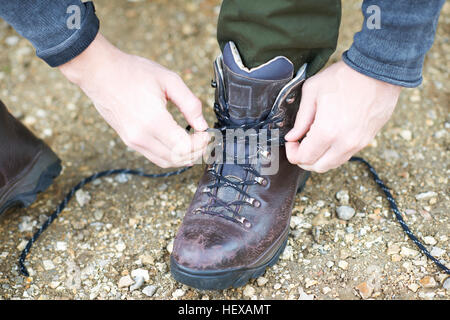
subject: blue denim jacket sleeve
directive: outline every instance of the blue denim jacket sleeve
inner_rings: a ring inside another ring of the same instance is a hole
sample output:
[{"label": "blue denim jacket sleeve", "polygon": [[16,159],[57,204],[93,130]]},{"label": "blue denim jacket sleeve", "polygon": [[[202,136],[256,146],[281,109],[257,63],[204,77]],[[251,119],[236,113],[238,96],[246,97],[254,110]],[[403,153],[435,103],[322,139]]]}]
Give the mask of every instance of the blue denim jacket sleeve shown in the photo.
[{"label": "blue denim jacket sleeve", "polygon": [[[343,61],[357,71],[373,78],[404,87],[416,87],[422,83],[422,71],[425,55],[433,43],[440,12],[445,0],[364,0],[362,7],[364,18],[364,23],[361,31],[355,34],[353,43],[349,50],[343,53]],[[369,28],[367,23],[369,19],[369,26],[373,26],[371,17],[374,13],[372,6],[378,6],[380,14],[380,28]]]},{"label": "blue denim jacket sleeve", "polygon": [[[41,58],[51,66],[54,67],[64,64],[77,56],[87,48],[94,39],[98,32],[99,28],[99,21],[95,14],[95,9],[92,2],[88,2],[84,3],[78,0],[0,0],[0,16],[8,23],[20,34],[31,42],[35,48],[37,56]],[[71,15],[80,13],[79,23],[71,24]],[[76,6],[75,11],[69,10],[70,6]]]}]

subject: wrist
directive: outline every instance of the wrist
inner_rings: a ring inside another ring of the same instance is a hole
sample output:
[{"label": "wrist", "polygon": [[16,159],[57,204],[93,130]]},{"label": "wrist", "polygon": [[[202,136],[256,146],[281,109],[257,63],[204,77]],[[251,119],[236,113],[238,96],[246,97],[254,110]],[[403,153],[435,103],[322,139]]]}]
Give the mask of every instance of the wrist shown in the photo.
[{"label": "wrist", "polygon": [[68,80],[77,85],[81,86],[86,83],[93,80],[98,74],[97,70],[105,69],[106,66],[116,59],[119,54],[123,54],[120,50],[115,47],[104,37],[99,32],[98,34],[92,43],[79,55],[70,61],[58,67],[61,72]]}]

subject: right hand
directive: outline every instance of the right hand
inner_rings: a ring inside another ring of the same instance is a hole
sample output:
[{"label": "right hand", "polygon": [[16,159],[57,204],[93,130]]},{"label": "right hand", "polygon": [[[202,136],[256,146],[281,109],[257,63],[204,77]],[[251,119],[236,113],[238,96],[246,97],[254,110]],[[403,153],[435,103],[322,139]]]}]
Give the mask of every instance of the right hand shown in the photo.
[{"label": "right hand", "polygon": [[[140,57],[127,54],[114,47],[100,33],[87,49],[74,59],[59,67],[62,73],[72,82],[78,85],[93,102],[99,112],[129,147],[139,152],[152,162],[163,168],[191,165],[201,157],[210,139],[209,134],[204,131],[209,127],[202,114],[202,106],[200,101],[189,89],[177,74],[156,63]],[[166,108],[167,100],[172,101],[183,114],[187,121],[196,132],[190,135],[181,127],[177,124]]]}]

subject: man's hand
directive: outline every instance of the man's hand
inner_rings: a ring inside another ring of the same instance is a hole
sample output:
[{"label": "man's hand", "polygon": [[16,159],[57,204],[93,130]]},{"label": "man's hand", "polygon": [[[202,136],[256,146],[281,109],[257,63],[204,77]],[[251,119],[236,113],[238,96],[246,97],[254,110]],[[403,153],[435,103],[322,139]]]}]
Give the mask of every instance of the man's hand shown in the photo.
[{"label": "man's hand", "polygon": [[[302,97],[294,128],[286,136],[286,150],[288,160],[306,170],[322,173],[339,166],[349,160],[351,156],[369,144],[393,113],[402,87],[389,84],[366,76],[350,68],[342,61],[332,65],[306,81],[303,86]],[[306,134],[301,143],[297,142]]]},{"label": "man's hand", "polygon": [[[200,100],[191,92],[178,75],[156,63],[140,57],[126,54],[115,47],[99,34],[87,49],[73,60],[59,67],[62,73],[71,81],[79,86],[90,97],[98,111],[119,135],[128,146],[139,152],[151,161],[163,168],[190,165],[201,156],[209,140],[209,135],[205,131],[208,126],[202,114],[202,106]],[[187,121],[197,132],[191,135],[178,125],[166,108],[167,100],[171,100],[183,114]]]}]

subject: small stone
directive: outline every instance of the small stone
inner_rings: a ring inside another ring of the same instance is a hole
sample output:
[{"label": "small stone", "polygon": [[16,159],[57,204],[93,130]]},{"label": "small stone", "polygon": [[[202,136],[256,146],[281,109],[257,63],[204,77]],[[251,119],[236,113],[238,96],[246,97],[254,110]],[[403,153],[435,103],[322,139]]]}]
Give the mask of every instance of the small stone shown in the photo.
[{"label": "small stone", "polygon": [[140,288],[143,285],[145,281],[144,277],[140,276],[139,276],[135,278],[135,282],[134,284],[130,286],[130,290],[131,292],[136,290]]},{"label": "small stone", "polygon": [[52,261],[50,260],[44,260],[43,263],[44,269],[48,271],[49,270],[51,270],[55,268],[55,267]]},{"label": "small stone", "polygon": [[56,289],[61,283],[62,282],[56,281],[52,281],[49,286],[50,286],[51,289]]},{"label": "small stone", "polygon": [[315,280],[313,280],[308,278],[306,279],[305,280],[305,287],[308,288],[317,284],[318,282]]},{"label": "small stone", "polygon": [[401,256],[397,254],[393,254],[391,258],[391,261],[394,262],[398,262],[402,260],[402,257]]},{"label": "small stone", "polygon": [[427,236],[423,238],[423,239],[425,243],[425,244],[430,245],[434,245],[438,242],[435,240],[436,239],[430,236]]},{"label": "small stone", "polygon": [[122,242],[117,243],[115,246],[116,250],[120,252],[124,251],[126,248],[126,247],[125,243],[121,241]]},{"label": "small stone", "polygon": [[337,207],[336,211],[339,218],[339,219],[347,221],[351,219],[355,214],[355,209],[352,208],[347,206],[340,206],[338,207]]},{"label": "small stone", "polygon": [[450,277],[446,279],[443,284],[443,288],[450,291]]},{"label": "small stone", "polygon": [[343,205],[348,205],[349,203],[349,194],[347,190],[341,190],[337,192],[336,195],[337,200]]},{"label": "small stone", "polygon": [[94,216],[95,220],[99,221],[103,218],[104,214],[103,211],[99,210],[97,210],[94,212]]},{"label": "small stone", "polygon": [[322,290],[323,294],[325,294],[325,295],[331,292],[332,290],[332,289],[328,287],[324,287]]},{"label": "small stone", "polygon": [[401,130],[400,135],[402,138],[408,141],[410,141],[412,138],[412,132],[409,130]]},{"label": "small stone", "polygon": [[432,191],[427,191],[429,192],[426,192],[418,194],[415,196],[416,200],[420,201],[421,200],[427,200],[437,196],[437,193]]},{"label": "small stone", "polygon": [[127,174],[121,173],[122,174],[118,174],[115,178],[115,181],[122,184],[123,183],[125,183],[129,181],[129,178]]},{"label": "small stone", "polygon": [[145,281],[149,281],[150,277],[149,276],[149,272],[147,270],[143,269],[136,269],[131,272],[131,276],[136,279],[140,277],[144,278]]},{"label": "small stone", "polygon": [[433,247],[431,251],[430,252],[431,255],[436,257],[440,257],[444,255],[446,251],[438,247]]},{"label": "small stone", "polygon": [[66,251],[67,249],[67,244],[66,242],[58,241],[57,241],[55,246],[57,251]]},{"label": "small stone", "polygon": [[341,260],[341,262],[340,260],[338,264],[339,268],[340,268],[344,270],[346,270],[348,267],[348,263],[345,261]]},{"label": "small stone", "polygon": [[401,256],[408,257],[414,257],[418,255],[420,253],[416,250],[405,247],[402,247],[400,253]]},{"label": "small stone", "polygon": [[356,288],[360,294],[363,299],[367,299],[371,296],[373,292],[373,288],[367,282],[363,282],[356,286]]},{"label": "small stone", "polygon": [[82,207],[83,207],[90,202],[91,198],[91,197],[88,192],[86,192],[82,190],[78,190],[75,194],[76,198],[77,201],[81,208]]},{"label": "small stone", "polygon": [[416,292],[417,292],[418,288],[419,290],[419,285],[415,284],[417,283],[413,283],[409,285],[408,286],[408,287],[411,291]]},{"label": "small stone", "polygon": [[389,245],[387,250],[387,254],[389,255],[398,254],[400,251],[400,247],[396,244],[391,244],[393,245]]},{"label": "small stone", "polygon": [[169,253],[171,254],[173,250],[174,240],[173,238],[168,244],[166,248]]},{"label": "small stone", "polygon": [[260,287],[265,285],[268,281],[268,279],[262,276],[258,278],[257,279],[257,283],[259,287],[260,285]]},{"label": "small stone", "polygon": [[326,265],[328,268],[332,268],[334,266],[334,262],[332,261],[328,261],[326,264]]},{"label": "small stone", "polygon": [[19,41],[19,37],[15,36],[10,36],[5,39],[5,43],[9,46],[15,46]]},{"label": "small stone", "polygon": [[245,295],[243,296],[249,297],[253,297],[255,293],[255,289],[252,286],[248,285],[244,288],[243,294]]},{"label": "small stone", "polygon": [[314,294],[309,295],[304,292],[303,290],[304,289],[300,287],[298,290],[299,294],[299,300],[313,300],[314,298]]},{"label": "small stone", "polygon": [[301,217],[297,216],[292,216],[290,222],[290,226],[292,229],[296,229],[300,227],[303,221],[303,219]]},{"label": "small stone", "polygon": [[157,287],[153,285],[149,285],[151,286],[146,286],[142,291],[142,293],[149,297],[152,297],[155,293],[157,289]]},{"label": "small stone", "polygon": [[18,246],[17,247],[18,250],[20,251],[24,250],[28,242],[27,240],[22,240]]},{"label": "small stone", "polygon": [[425,288],[434,288],[438,285],[437,284],[434,278],[430,276],[426,276],[419,281],[421,285]]},{"label": "small stone", "polygon": [[290,246],[286,246],[286,247],[281,256],[281,259],[284,260],[288,260],[293,261],[294,256],[293,248]]},{"label": "small stone", "polygon": [[175,290],[172,294],[172,297],[176,299],[181,297],[185,295],[185,291],[181,289],[179,289]]},{"label": "small stone", "polygon": [[128,275],[120,278],[118,285],[119,288],[122,288],[131,286],[134,282],[130,276]]}]

